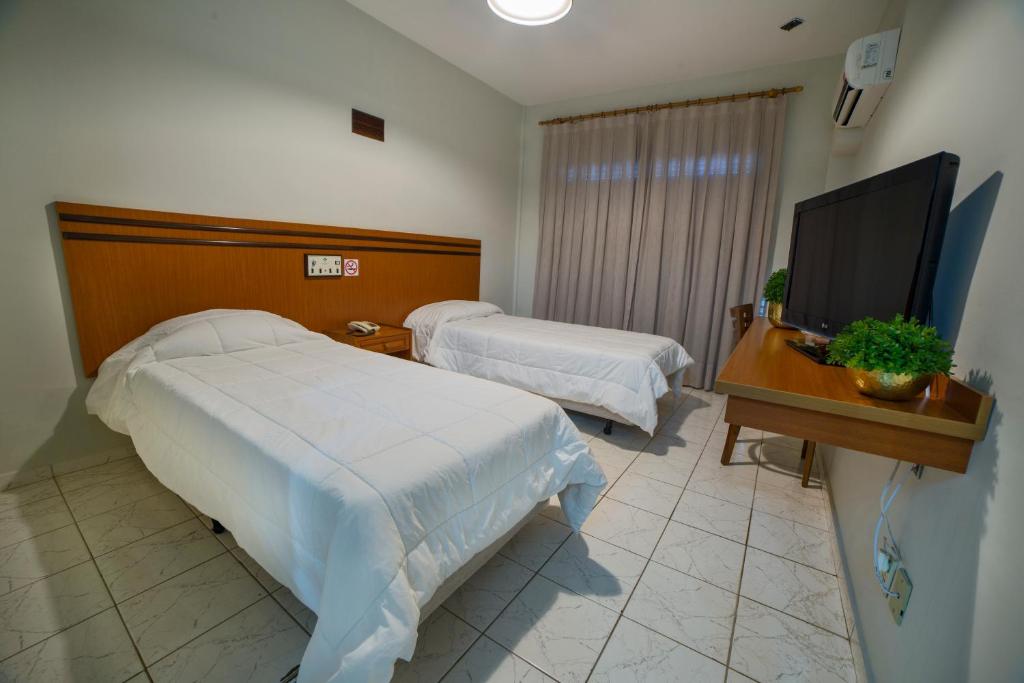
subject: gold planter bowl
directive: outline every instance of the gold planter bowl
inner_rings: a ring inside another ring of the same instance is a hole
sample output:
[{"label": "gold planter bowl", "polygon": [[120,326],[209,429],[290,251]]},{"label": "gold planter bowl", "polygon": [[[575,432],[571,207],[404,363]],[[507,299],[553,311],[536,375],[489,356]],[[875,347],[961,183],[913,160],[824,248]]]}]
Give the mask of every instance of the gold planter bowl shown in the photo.
[{"label": "gold planter bowl", "polygon": [[788,329],[794,329],[790,326],[782,321],[782,314],[783,310],[782,303],[772,303],[770,301],[767,305],[767,317],[770,323],[777,328]]},{"label": "gold planter bowl", "polygon": [[876,370],[870,371],[848,368],[854,383],[860,392],[866,395],[881,399],[893,401],[906,401],[915,398],[928,386],[934,378],[934,374],[926,374],[920,375],[889,373]]}]

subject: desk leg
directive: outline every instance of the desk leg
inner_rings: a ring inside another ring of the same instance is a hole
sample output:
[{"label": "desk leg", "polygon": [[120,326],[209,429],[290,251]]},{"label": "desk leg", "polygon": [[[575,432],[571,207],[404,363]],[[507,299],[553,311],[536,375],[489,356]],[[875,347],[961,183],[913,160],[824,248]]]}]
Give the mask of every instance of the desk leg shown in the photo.
[{"label": "desk leg", "polygon": [[814,441],[805,440],[804,445],[802,450],[803,464],[802,482],[801,483],[802,487],[808,487],[810,474],[812,469],[816,444]]},{"label": "desk leg", "polygon": [[730,464],[731,456],[738,438],[740,427],[740,425],[734,424],[730,424],[728,430],[727,437],[721,457],[721,464],[726,465]]}]

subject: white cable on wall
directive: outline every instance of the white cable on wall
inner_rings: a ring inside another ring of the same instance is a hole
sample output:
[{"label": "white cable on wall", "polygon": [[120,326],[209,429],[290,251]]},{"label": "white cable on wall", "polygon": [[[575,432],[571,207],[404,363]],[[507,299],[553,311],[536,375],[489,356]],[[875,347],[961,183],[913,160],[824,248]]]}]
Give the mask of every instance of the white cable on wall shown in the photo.
[{"label": "white cable on wall", "polygon": [[[883,554],[878,547],[882,525],[885,525],[889,534],[889,544],[893,547],[890,554],[898,561],[901,557],[900,552],[893,535],[887,516],[888,511],[909,475],[913,471],[912,467],[907,469],[897,483],[893,486],[898,471],[902,463],[897,461],[887,482],[883,488],[880,498],[880,514],[874,530],[872,549],[872,564],[876,578],[884,594],[888,597],[899,597],[898,593],[890,590],[886,585],[880,565],[880,561]],[[888,493],[892,486],[892,494]],[[886,549],[887,554],[891,551]]]}]

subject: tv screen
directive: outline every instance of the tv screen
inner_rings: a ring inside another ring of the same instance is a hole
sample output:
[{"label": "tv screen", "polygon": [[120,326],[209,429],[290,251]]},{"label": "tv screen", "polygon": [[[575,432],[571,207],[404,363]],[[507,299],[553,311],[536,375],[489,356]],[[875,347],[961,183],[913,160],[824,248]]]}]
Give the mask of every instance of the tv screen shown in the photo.
[{"label": "tv screen", "polygon": [[796,204],[788,268],[789,272],[783,305],[783,320],[793,326],[831,338],[851,322],[870,316],[887,321],[897,314],[927,322],[930,311],[931,295],[960,159],[954,154],[943,152]]}]

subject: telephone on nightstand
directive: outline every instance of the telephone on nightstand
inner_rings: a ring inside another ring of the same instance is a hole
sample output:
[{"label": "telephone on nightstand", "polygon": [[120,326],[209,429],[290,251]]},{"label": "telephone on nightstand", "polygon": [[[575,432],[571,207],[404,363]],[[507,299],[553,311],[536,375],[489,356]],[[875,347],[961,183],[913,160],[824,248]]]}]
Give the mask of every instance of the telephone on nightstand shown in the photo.
[{"label": "telephone on nightstand", "polygon": [[380,328],[380,326],[370,321],[352,321],[348,323],[348,328],[355,336],[367,336],[376,333]]}]

